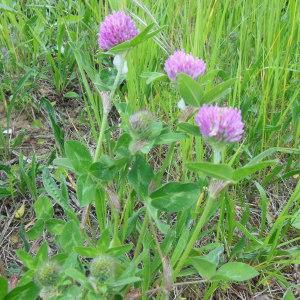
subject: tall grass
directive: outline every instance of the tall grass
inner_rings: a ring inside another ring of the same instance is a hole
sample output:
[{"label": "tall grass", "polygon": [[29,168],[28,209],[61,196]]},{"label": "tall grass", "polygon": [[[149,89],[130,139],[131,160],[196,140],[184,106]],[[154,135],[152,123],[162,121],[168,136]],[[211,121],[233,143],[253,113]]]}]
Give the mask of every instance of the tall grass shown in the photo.
[{"label": "tall grass", "polygon": [[[26,5],[20,1],[4,0],[0,7],[1,15],[0,40],[2,51],[8,51],[9,57],[2,55],[4,65],[2,76],[9,76],[13,73],[18,77],[29,68],[44,71],[36,77],[51,82],[57,92],[68,91],[67,85],[76,75],[79,83],[83,80],[78,74],[74,75],[74,56],[73,49],[81,49],[86,57],[97,51],[96,41],[98,24],[110,9],[127,8],[133,15],[138,16],[141,26],[154,22],[159,26],[166,26],[156,41],[149,41],[141,45],[131,53],[128,80],[128,91],[127,98],[136,108],[149,107],[163,115],[169,116],[174,110],[178,99],[172,92],[160,94],[160,85],[147,86],[144,80],[138,80],[143,71],[162,70],[165,57],[175,49],[182,48],[204,58],[208,66],[208,70],[223,70],[217,75],[216,80],[232,77],[236,79],[232,92],[227,98],[228,104],[241,106],[248,125],[248,136],[256,142],[252,152],[274,146],[292,143],[296,144],[299,137],[299,122],[292,112],[299,109],[299,91],[296,87],[299,83],[299,30],[300,20],[299,16],[300,6],[299,1],[272,0],[234,1],[230,0],[216,1],[207,0],[169,1],[136,0],[128,1],[89,1],[27,1]],[[74,48],[67,46],[71,43]]]}]

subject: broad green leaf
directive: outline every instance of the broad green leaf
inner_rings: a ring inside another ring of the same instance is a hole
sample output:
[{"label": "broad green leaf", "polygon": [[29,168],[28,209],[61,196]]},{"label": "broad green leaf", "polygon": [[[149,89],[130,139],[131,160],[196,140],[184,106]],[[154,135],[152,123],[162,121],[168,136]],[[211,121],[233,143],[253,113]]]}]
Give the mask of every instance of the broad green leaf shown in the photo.
[{"label": "broad green leaf", "polygon": [[69,220],[65,225],[61,234],[59,237],[59,242],[61,246],[65,251],[70,252],[74,247],[78,247],[82,244],[83,240],[81,231],[79,225],[79,224],[72,220]]},{"label": "broad green leaf", "polygon": [[24,250],[22,249],[17,249],[16,252],[17,255],[24,265],[25,266],[29,269],[35,269],[36,265],[36,263],[33,257]]},{"label": "broad green leaf", "polygon": [[98,179],[99,179],[105,182],[110,181],[114,178],[127,163],[128,161],[128,157],[126,157],[119,159],[113,159],[106,155],[102,155],[99,161],[94,163],[90,166],[89,173],[91,174]]},{"label": "broad green leaf", "polygon": [[83,207],[95,202],[97,190],[97,184],[89,174],[84,174],[80,176],[79,176],[77,180],[77,188],[76,193],[77,191],[77,197],[80,204]]},{"label": "broad green leaf", "polygon": [[33,281],[29,282],[29,283],[15,288],[6,295],[5,300],[20,300],[37,299],[40,289]]},{"label": "broad green leaf", "polygon": [[204,258],[200,257],[193,257],[188,260],[188,263],[192,265],[203,278],[208,279],[212,278],[216,273],[216,271],[217,265],[211,262]]},{"label": "broad green leaf", "polygon": [[68,204],[63,197],[62,197],[60,188],[58,186],[52,177],[50,173],[48,168],[45,167],[43,170],[42,174],[42,178],[43,184],[46,190],[46,191],[53,200],[61,206],[64,210],[68,210]]},{"label": "broad green leaf", "polygon": [[36,260],[38,265],[42,264],[44,262],[48,259],[48,246],[47,242],[43,242],[38,251],[36,255],[35,261]]},{"label": "broad green leaf", "polygon": [[174,142],[180,141],[185,139],[186,137],[187,139],[187,135],[183,134],[185,133],[177,132],[166,132],[168,133],[163,133],[156,138],[154,143],[157,145],[170,144]]},{"label": "broad green leaf", "polygon": [[74,250],[76,252],[80,255],[84,257],[93,258],[97,257],[101,252],[96,248],[90,247],[75,247]]},{"label": "broad green leaf", "polygon": [[245,166],[235,170],[233,176],[233,180],[237,182],[253,174],[254,173],[279,162],[275,161],[277,160],[272,160],[268,161],[265,161],[254,164],[248,165]]},{"label": "broad green leaf", "polygon": [[34,205],[33,205],[37,220],[38,219],[48,219],[52,217],[53,215],[53,207],[51,202],[48,197],[42,195],[35,201]]},{"label": "broad green leaf", "polygon": [[127,253],[132,249],[133,245],[129,244],[125,245],[124,245],[116,247],[109,248],[106,252],[109,254],[111,254],[113,256],[121,256]]},{"label": "broad green leaf", "polygon": [[140,156],[137,156],[134,162],[128,175],[129,182],[131,185],[140,196],[145,197],[148,195],[150,183],[154,176],[153,170],[152,169],[147,162],[143,156],[139,155]]},{"label": "broad green leaf", "polygon": [[232,78],[233,79],[229,79],[217,85],[216,85],[209,90],[204,93],[202,97],[203,99],[204,100],[200,102],[203,104],[204,103],[209,103],[213,101],[217,101],[226,96],[231,92],[231,86],[235,83],[236,79]]},{"label": "broad green leaf", "polygon": [[249,280],[259,275],[259,274],[255,268],[247,264],[240,262],[228,262],[220,267],[217,271],[216,275],[216,279],[218,277],[223,278],[227,281],[240,282]]},{"label": "broad green leaf", "polygon": [[2,277],[0,277],[0,300],[3,300],[6,295],[8,291],[8,282],[6,278]]},{"label": "broad green leaf", "polygon": [[91,164],[92,164],[92,157],[89,151],[86,147],[86,146],[81,143],[77,141],[72,141],[70,140],[65,142],[65,153],[67,157],[70,161],[77,174],[80,174],[87,173]]},{"label": "broad green leaf", "polygon": [[90,284],[89,283],[87,277],[81,272],[74,268],[69,268],[65,270],[65,274],[81,284],[82,285],[86,286]]},{"label": "broad green leaf", "polygon": [[26,232],[26,235],[29,240],[35,240],[37,239],[43,234],[44,230],[44,220],[40,219],[38,219],[35,223],[30,229],[30,230]]},{"label": "broad green leaf", "polygon": [[201,105],[201,99],[203,92],[201,86],[194,80],[189,76],[183,73],[177,75],[177,78],[179,90],[181,96],[188,105],[197,106]]},{"label": "broad green leaf", "polygon": [[191,208],[197,202],[199,195],[201,191],[201,187],[197,184],[191,183],[180,183],[172,182],[163,186],[151,194],[150,197],[152,200],[152,205],[157,209],[169,212],[178,212],[187,209]]},{"label": "broad green leaf", "polygon": [[187,123],[179,123],[177,126],[177,128],[185,132],[194,136],[199,137],[200,135],[199,127],[198,126]]},{"label": "broad green leaf", "polygon": [[67,158],[57,158],[53,160],[53,164],[57,166],[64,167],[64,168],[73,172],[75,172],[75,170],[72,165],[71,161]]},{"label": "broad green leaf", "polygon": [[50,219],[46,221],[46,227],[49,232],[54,235],[58,236],[63,232],[64,228],[66,222],[62,220],[56,219]]},{"label": "broad green leaf", "polygon": [[195,171],[200,171],[206,175],[209,176],[216,178],[230,181],[234,181],[234,169],[227,165],[223,164],[216,164],[204,162],[201,162],[197,163],[187,163],[186,167],[190,170]]}]

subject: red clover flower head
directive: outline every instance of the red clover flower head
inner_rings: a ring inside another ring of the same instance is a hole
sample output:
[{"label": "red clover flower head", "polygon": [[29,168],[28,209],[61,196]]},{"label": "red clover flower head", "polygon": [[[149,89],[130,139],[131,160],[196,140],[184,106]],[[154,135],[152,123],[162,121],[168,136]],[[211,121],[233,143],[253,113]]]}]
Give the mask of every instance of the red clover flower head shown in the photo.
[{"label": "red clover flower head", "polygon": [[137,35],[138,35],[138,31],[134,22],[131,17],[126,14],[122,11],[117,11],[105,17],[104,21],[100,24],[99,32],[98,41],[100,48],[106,51],[119,44],[132,39]]},{"label": "red clover flower head", "polygon": [[198,58],[193,56],[192,54],[188,54],[181,50],[180,51],[176,51],[166,60],[165,64],[165,68],[164,68],[170,80],[175,81],[176,79],[177,74],[182,73],[184,73],[190,76],[194,79],[196,79],[205,72],[206,66],[204,61]]},{"label": "red clover flower head", "polygon": [[215,105],[203,105],[199,110],[198,114],[196,115],[195,120],[200,129],[201,134],[205,137],[210,138],[218,142],[225,142],[229,143],[234,142],[239,142],[242,138],[244,131],[244,124],[242,119],[241,112],[239,109],[227,107],[222,107]]}]

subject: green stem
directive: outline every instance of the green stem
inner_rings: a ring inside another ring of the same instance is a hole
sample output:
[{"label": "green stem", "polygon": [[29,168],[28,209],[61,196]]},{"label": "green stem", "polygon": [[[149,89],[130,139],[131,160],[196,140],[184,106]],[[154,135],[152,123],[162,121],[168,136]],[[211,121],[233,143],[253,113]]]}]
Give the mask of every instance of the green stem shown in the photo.
[{"label": "green stem", "polygon": [[[100,130],[99,136],[95,153],[94,158],[94,162],[97,161],[100,155],[101,149],[102,144],[103,140],[104,133],[107,122],[108,113],[103,105],[103,115]],[[109,99],[110,103],[112,103],[117,87],[118,87],[122,72],[124,64],[125,59],[124,58],[121,62],[121,64],[118,69],[117,74],[114,81],[113,85],[110,92]]]},{"label": "green stem", "polygon": [[176,279],[190,253],[193,248],[195,243],[199,237],[201,230],[205,224],[207,220],[213,204],[214,199],[212,198],[208,198],[203,212],[190,239],[175,269],[174,274],[174,279]]},{"label": "green stem", "polygon": [[221,149],[217,146],[213,146],[213,160],[214,164],[218,164],[221,163],[222,157],[222,153]]},{"label": "green stem", "polygon": [[103,110],[103,115],[101,124],[100,131],[99,135],[96,149],[94,157],[94,161],[95,163],[98,159],[100,155],[101,147],[103,139],[105,129],[107,121],[107,112],[106,114]]},{"label": "green stem", "polygon": [[134,253],[134,257],[135,259],[138,255],[140,251],[142,245],[142,241],[145,235],[149,222],[149,216],[147,211],[146,211],[142,226],[139,237],[137,243]]}]

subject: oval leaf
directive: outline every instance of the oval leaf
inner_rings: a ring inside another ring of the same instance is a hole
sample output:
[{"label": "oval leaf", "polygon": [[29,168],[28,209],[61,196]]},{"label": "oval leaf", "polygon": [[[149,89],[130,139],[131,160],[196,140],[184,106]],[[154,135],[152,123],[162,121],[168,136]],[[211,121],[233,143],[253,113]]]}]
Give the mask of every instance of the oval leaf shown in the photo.
[{"label": "oval leaf", "polygon": [[249,280],[259,275],[259,274],[255,268],[247,264],[240,262],[230,262],[223,265],[218,269],[217,273],[217,277],[220,277],[219,276],[224,279],[230,281],[238,282],[245,281]]},{"label": "oval leaf", "polygon": [[156,208],[164,211],[171,212],[175,212],[182,211],[191,207],[197,202],[201,189],[201,185],[200,187],[199,184],[189,183],[184,184],[180,183],[172,182],[165,185],[151,194],[150,197],[152,200],[152,205]]}]

